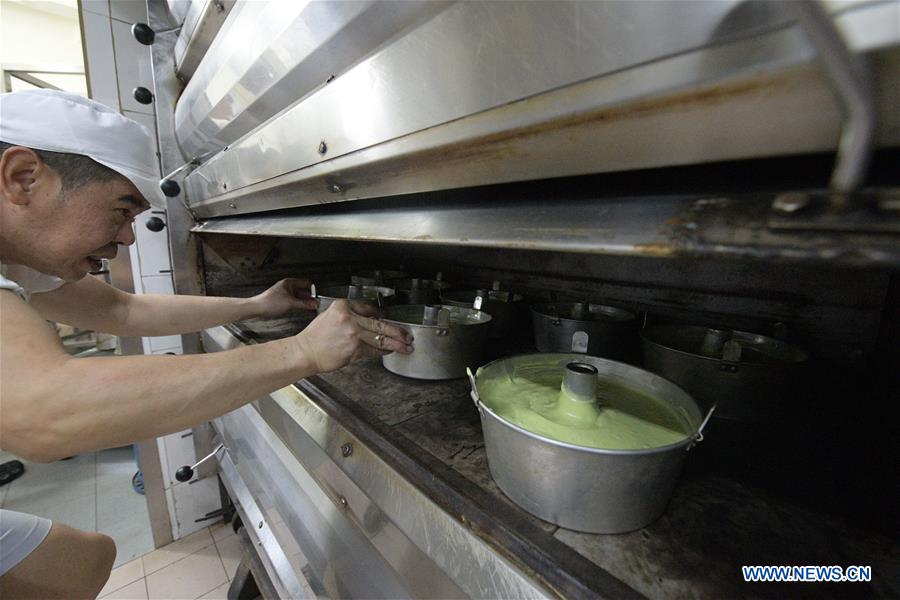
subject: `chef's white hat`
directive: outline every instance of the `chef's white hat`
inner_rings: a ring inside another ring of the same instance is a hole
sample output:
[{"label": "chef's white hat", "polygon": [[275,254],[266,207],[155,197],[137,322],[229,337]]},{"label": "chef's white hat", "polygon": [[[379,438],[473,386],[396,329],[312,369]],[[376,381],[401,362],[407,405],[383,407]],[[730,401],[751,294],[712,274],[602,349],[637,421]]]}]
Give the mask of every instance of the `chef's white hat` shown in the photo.
[{"label": "chef's white hat", "polygon": [[72,93],[54,90],[39,89],[14,92],[0,95],[0,141],[37,150],[83,155],[119,173],[131,181],[149,203],[157,207],[165,207],[165,198],[159,187],[160,173],[154,136],[142,125],[97,102]]}]

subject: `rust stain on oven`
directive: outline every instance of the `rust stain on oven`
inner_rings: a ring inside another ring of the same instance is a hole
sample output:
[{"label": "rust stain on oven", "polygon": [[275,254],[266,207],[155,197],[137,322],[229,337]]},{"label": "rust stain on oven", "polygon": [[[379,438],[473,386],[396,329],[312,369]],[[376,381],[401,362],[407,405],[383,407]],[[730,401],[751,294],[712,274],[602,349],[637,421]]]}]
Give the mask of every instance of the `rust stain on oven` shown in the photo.
[{"label": "rust stain on oven", "polygon": [[[559,133],[579,127],[645,117],[678,109],[686,109],[725,103],[737,97],[755,93],[763,93],[788,83],[788,75],[759,74],[747,80],[704,87],[594,110],[547,121],[535,125],[510,130],[399,157],[385,162],[380,169],[349,179],[345,184],[365,185],[420,169],[422,165],[431,162],[444,164],[464,162],[474,160],[508,160],[524,155],[515,144],[519,141],[550,133]],[[529,99],[517,102],[545,103],[549,100]]]},{"label": "rust stain on oven", "polygon": [[676,249],[673,246],[665,244],[654,244],[648,243],[646,244],[635,244],[633,247],[636,253],[639,255],[651,257],[668,257],[672,256],[676,253]]}]

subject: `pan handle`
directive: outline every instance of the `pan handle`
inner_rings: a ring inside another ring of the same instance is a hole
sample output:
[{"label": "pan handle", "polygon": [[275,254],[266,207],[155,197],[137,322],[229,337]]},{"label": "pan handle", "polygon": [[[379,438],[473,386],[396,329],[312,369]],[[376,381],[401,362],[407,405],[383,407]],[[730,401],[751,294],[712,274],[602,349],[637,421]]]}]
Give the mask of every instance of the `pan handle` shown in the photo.
[{"label": "pan handle", "polygon": [[711,418],[717,406],[717,403],[712,406],[700,425],[697,432],[694,436],[690,444],[687,446],[686,451],[688,451],[692,448],[697,444],[703,441],[704,437],[703,435],[703,431],[706,426]]},{"label": "pan handle", "polygon": [[480,398],[477,391],[476,378],[471,369],[467,367],[466,372],[471,384],[472,388],[470,395],[477,409],[481,412],[480,402]]}]

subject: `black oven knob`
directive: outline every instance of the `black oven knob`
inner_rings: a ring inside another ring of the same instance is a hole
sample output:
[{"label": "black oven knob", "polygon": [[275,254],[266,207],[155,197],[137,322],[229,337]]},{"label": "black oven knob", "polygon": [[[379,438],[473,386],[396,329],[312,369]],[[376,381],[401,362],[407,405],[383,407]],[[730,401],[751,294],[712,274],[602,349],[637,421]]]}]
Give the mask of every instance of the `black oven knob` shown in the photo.
[{"label": "black oven knob", "polygon": [[194,473],[193,469],[189,466],[183,466],[178,468],[176,472],[175,477],[179,482],[186,482],[193,478]]},{"label": "black oven knob", "polygon": [[145,23],[134,23],[131,28],[131,32],[136,41],[143,45],[152,45],[155,39],[155,31]]},{"label": "black oven knob", "polygon": [[167,179],[160,182],[160,187],[164,195],[168,197],[174,197],[179,195],[181,191],[179,184],[173,180]]},{"label": "black oven knob", "polygon": [[161,218],[155,216],[150,218],[146,221],[145,225],[148,230],[155,232],[160,232],[165,228],[166,224]]},{"label": "black oven knob", "polygon": [[145,87],[141,86],[133,89],[132,93],[134,98],[138,103],[146,105],[150,104],[153,100],[153,95],[151,91]]}]

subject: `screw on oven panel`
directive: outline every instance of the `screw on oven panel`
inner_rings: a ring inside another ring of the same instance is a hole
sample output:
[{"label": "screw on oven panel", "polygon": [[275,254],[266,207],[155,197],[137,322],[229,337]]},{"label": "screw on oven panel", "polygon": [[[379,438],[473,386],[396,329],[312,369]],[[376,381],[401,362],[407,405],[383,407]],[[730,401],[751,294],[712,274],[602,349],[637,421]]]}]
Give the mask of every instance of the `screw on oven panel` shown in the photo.
[{"label": "screw on oven panel", "polygon": [[777,212],[784,215],[791,215],[796,213],[808,206],[810,199],[807,194],[798,192],[789,192],[778,195],[773,202],[772,209]]},{"label": "screw on oven panel", "polygon": [[229,207],[233,209],[236,209],[236,204],[233,202],[229,202]]},{"label": "screw on oven panel", "polygon": [[263,521],[260,521],[258,524],[258,528],[260,528],[260,530],[263,526]]},{"label": "screw on oven panel", "polygon": [[331,185],[330,189],[332,193],[340,193],[344,191],[342,187],[341,186],[337,184],[332,184],[334,185]]},{"label": "screw on oven panel", "polygon": [[339,501],[341,505],[343,508],[347,508],[349,503],[348,502],[346,498],[342,496],[340,496],[339,499]]},{"label": "screw on oven panel", "polygon": [[325,140],[321,141],[318,147],[318,153],[322,155],[324,155],[327,151],[327,145],[325,141],[323,141]]},{"label": "screw on oven panel", "polygon": [[351,456],[353,452],[353,448],[352,444],[348,443],[346,443],[341,446],[341,452],[343,457],[347,457]]}]

